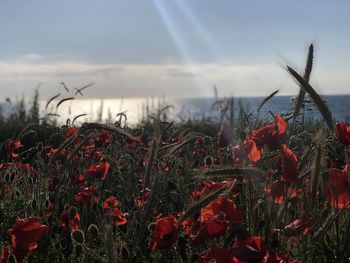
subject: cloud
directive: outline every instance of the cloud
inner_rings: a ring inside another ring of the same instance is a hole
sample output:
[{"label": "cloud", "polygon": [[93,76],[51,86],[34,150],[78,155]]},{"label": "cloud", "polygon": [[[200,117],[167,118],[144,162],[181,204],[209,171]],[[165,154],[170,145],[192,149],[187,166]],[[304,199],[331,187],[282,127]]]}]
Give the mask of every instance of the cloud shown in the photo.
[{"label": "cloud", "polygon": [[[290,78],[284,69],[278,65],[267,64],[247,65],[205,64],[194,64],[190,65],[182,64],[97,64],[77,62],[33,63],[26,61],[18,62],[0,61],[0,83],[1,97],[11,97],[22,94],[26,95],[31,94],[37,83],[42,82],[40,93],[45,97],[50,97],[60,89],[59,84],[63,81],[70,87],[79,87],[87,83],[94,82],[94,86],[85,91],[86,98],[140,97],[155,97],[159,96],[178,97],[213,96],[213,84],[218,87],[219,95],[232,96],[263,96],[279,88],[281,94],[296,94],[298,87]],[[328,94],[334,92],[345,93],[350,79],[347,74],[347,70],[333,70],[331,74],[324,74],[328,70],[320,68],[311,78],[316,87],[326,83],[327,85],[332,84],[332,90],[328,89],[323,90]]]},{"label": "cloud", "polygon": [[115,65],[94,65],[79,63],[67,63],[45,64],[18,63],[17,63],[0,63],[0,76],[3,77],[39,78],[37,77],[48,78],[60,77],[73,76],[79,77],[90,76],[100,76],[104,77],[116,74],[124,70],[123,66]]},{"label": "cloud", "polygon": [[30,54],[25,54],[23,57],[23,59],[28,60],[40,60],[44,58],[41,54],[33,53],[28,53]]}]

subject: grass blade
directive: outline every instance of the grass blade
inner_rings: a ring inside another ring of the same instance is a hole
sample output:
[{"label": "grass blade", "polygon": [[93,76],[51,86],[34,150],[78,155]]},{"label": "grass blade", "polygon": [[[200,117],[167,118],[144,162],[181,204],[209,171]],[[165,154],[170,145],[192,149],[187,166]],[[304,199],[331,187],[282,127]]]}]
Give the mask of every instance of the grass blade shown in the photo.
[{"label": "grass blade", "polygon": [[[313,50],[314,52],[313,44],[311,44],[309,48],[306,66],[305,69],[304,75],[303,77],[306,82],[309,83],[309,81],[313,65]],[[298,115],[300,111],[301,106],[304,100],[305,94],[305,90],[301,87],[300,86],[299,94],[296,101],[295,108],[293,114],[293,119],[295,119]]]},{"label": "grass blade", "polygon": [[317,92],[313,89],[311,85],[308,84],[304,78],[297,73],[294,69],[287,65],[287,70],[296,80],[304,91],[308,93],[316,105],[319,111],[323,117],[329,129],[334,130],[335,126],[334,118],[333,118],[332,114],[323,100]]},{"label": "grass blade", "polygon": [[90,129],[105,130],[119,134],[127,137],[132,140],[139,142],[141,141],[140,137],[137,137],[130,134],[124,130],[120,128],[108,125],[95,123],[84,123],[81,128],[81,132],[83,132]]},{"label": "grass blade", "polygon": [[73,118],[72,123],[73,126],[74,124],[74,123],[78,118],[89,115],[87,114],[81,114],[77,115],[77,116]]},{"label": "grass blade", "polygon": [[263,100],[260,104],[258,108],[257,107],[257,112],[261,111],[260,110],[267,101],[268,101],[275,95],[280,91],[278,90],[275,91],[265,98]]},{"label": "grass blade", "polygon": [[71,100],[75,100],[74,99],[73,97],[67,97],[69,98],[65,98],[58,102],[57,107],[56,105],[56,110],[63,102]]},{"label": "grass blade", "polygon": [[223,186],[216,191],[209,195],[205,197],[193,205],[189,207],[178,221],[178,222],[180,226],[182,222],[192,215],[206,205],[215,199],[221,194],[229,188],[227,186]]},{"label": "grass blade", "polygon": [[78,136],[76,135],[74,136],[72,136],[62,143],[57,150],[50,158],[49,162],[52,163],[64,149],[68,148],[75,140]]},{"label": "grass blade", "polygon": [[47,109],[49,105],[54,99],[58,98],[61,94],[60,93],[56,95],[49,99],[45,107],[45,109]]}]

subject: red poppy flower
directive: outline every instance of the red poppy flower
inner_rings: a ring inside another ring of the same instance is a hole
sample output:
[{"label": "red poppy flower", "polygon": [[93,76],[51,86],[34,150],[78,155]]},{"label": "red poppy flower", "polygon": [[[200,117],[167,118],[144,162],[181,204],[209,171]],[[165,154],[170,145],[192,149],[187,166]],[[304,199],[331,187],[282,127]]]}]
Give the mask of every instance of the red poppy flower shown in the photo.
[{"label": "red poppy flower", "polygon": [[[222,236],[223,235],[227,232],[229,224],[229,223],[225,218],[225,214],[221,213],[208,218],[205,222],[199,222],[198,228],[199,228],[197,233],[195,233],[192,237],[192,244],[197,245],[204,241],[205,239]],[[196,227],[195,223],[197,222],[193,222]]]},{"label": "red poppy flower", "polygon": [[253,131],[251,135],[247,137],[253,140],[258,148],[262,148],[265,145],[269,146],[269,148],[273,149],[277,149],[280,143],[280,137],[284,136],[286,132],[288,124],[280,115],[276,115],[274,119],[274,124],[269,124],[257,130]]},{"label": "red poppy flower", "polygon": [[182,225],[183,231],[192,239],[194,239],[197,234],[199,230],[201,225],[199,220],[194,220],[194,218],[193,217],[189,217],[183,221],[181,225]]},{"label": "red poppy flower", "polygon": [[68,211],[64,211],[61,215],[60,218],[60,222],[59,227],[61,227],[63,229],[62,234],[63,236],[67,236],[71,232],[74,230],[78,229],[80,225],[80,215],[81,214],[77,213],[72,217],[74,218],[70,218],[69,213]]},{"label": "red poppy flower", "polygon": [[101,161],[104,159],[104,155],[103,152],[99,151],[97,151],[93,148],[89,149],[88,149],[85,154],[85,158],[90,160],[94,158],[95,158]]},{"label": "red poppy flower", "polygon": [[200,255],[200,262],[203,263],[228,263],[232,262],[232,259],[233,257],[231,253],[231,250],[227,248],[210,248],[210,249],[203,251]]},{"label": "red poppy flower", "polygon": [[264,243],[261,238],[262,237],[255,236],[242,240],[238,240],[234,243],[231,251],[233,256],[237,258],[238,260],[250,262],[259,262],[259,260],[263,259],[267,251],[266,245]]},{"label": "red poppy flower", "polygon": [[349,201],[349,187],[348,174],[348,170],[350,167],[348,163],[342,170],[334,168],[329,169],[329,184],[326,190],[326,193],[328,200],[333,207],[344,208],[350,208]]},{"label": "red poppy flower", "polygon": [[93,203],[97,203],[98,199],[94,195],[96,192],[96,186],[91,186],[86,184],[82,184],[81,187],[81,191],[77,194],[75,196],[75,200],[80,203],[84,205],[88,205]]},{"label": "red poppy flower", "polygon": [[288,124],[280,115],[276,115],[274,119],[274,122],[277,127],[278,131],[278,133],[280,136],[284,136],[285,135],[287,130]]},{"label": "red poppy flower", "polygon": [[186,219],[182,224],[184,230],[190,237],[194,245],[200,244],[202,242],[206,239],[216,237],[223,235],[227,232],[230,223],[235,223],[240,224],[243,220],[243,216],[240,210],[239,211],[231,199],[218,198],[201,209],[200,215],[198,220],[195,220],[191,217]]},{"label": "red poppy flower", "polygon": [[84,176],[80,174],[81,175],[76,176],[75,181],[77,184],[81,184],[85,183],[85,177]]},{"label": "red poppy flower", "polygon": [[114,196],[111,196],[106,199],[105,199],[103,204],[103,208],[105,211],[106,216],[110,217],[115,224],[118,225],[123,225],[127,223],[127,219],[123,216],[125,215],[120,211],[119,207],[119,203]]},{"label": "red poppy flower", "polygon": [[142,198],[135,196],[133,198],[135,205],[139,208],[143,207],[144,205],[148,203],[148,202],[147,200],[143,200]]},{"label": "red poppy flower", "polygon": [[59,178],[55,177],[50,179],[49,180],[48,187],[49,191],[54,191],[59,182]]},{"label": "red poppy flower", "polygon": [[169,215],[169,216],[157,219],[155,229],[152,235],[152,238],[150,244],[150,250],[153,251],[160,249],[166,249],[176,242],[178,235],[178,224],[176,219],[174,215]]},{"label": "red poppy flower", "polygon": [[[52,156],[56,153],[58,149],[56,149],[51,146],[50,146],[45,150],[49,150],[46,152],[46,156],[49,158],[51,158],[51,156]],[[60,160],[64,160],[65,157],[68,156],[68,151],[66,150],[62,150],[59,154],[57,158],[58,159]]]},{"label": "red poppy flower", "polygon": [[231,125],[228,123],[226,122],[222,125],[221,129],[218,134],[217,142],[220,148],[225,147],[230,143],[233,137],[233,129]]},{"label": "red poppy flower", "polygon": [[203,224],[205,222],[212,217],[221,213],[223,213],[225,217],[226,220],[231,222],[234,223],[242,223],[243,219],[243,215],[242,213],[236,206],[232,200],[223,198],[217,198],[217,199],[210,203],[201,210],[200,220]]},{"label": "red poppy flower", "polygon": [[337,123],[336,126],[338,136],[338,140],[343,143],[347,145],[350,145],[350,125],[349,125],[344,122],[339,122],[341,123]]},{"label": "red poppy flower", "polygon": [[17,260],[20,262],[28,253],[28,252],[33,253],[37,247],[36,241],[42,237],[49,230],[48,226],[41,224],[40,218],[36,217],[32,217],[28,218],[17,218],[15,223],[12,228],[8,230],[8,233],[11,237],[12,243],[12,247]]},{"label": "red poppy flower", "polygon": [[75,135],[76,133],[77,135],[78,129],[74,127],[69,127],[64,135],[64,138],[67,139]]},{"label": "red poppy flower", "polygon": [[103,207],[104,209],[108,209],[113,208],[118,206],[119,204],[118,200],[116,200],[116,199],[113,195],[109,197],[104,200]]},{"label": "red poppy flower", "polygon": [[107,145],[111,141],[112,137],[109,133],[110,132],[104,131],[102,131],[99,135],[94,141],[95,146],[100,147]]},{"label": "red poppy flower", "polygon": [[256,144],[253,139],[247,138],[244,142],[244,147],[246,155],[248,158],[248,159],[254,163],[260,160],[262,154],[261,149],[259,149],[256,145]]},{"label": "red poppy flower", "polygon": [[8,245],[3,245],[2,248],[2,252],[0,256],[0,263],[6,263],[9,261],[7,260],[9,255],[10,255],[10,250]]},{"label": "red poppy flower", "polygon": [[108,171],[110,167],[110,165],[108,162],[104,162],[106,163],[92,164],[86,171],[86,173],[90,176],[97,177],[95,178],[100,178],[102,181],[105,180]]},{"label": "red poppy flower", "polygon": [[192,197],[201,198],[208,195],[209,194],[216,191],[225,186],[229,189],[233,182],[233,181],[229,179],[230,180],[225,180],[218,182],[207,181],[203,181],[199,183],[199,191],[195,192],[196,191],[192,191],[190,194]]},{"label": "red poppy flower", "polygon": [[262,149],[257,147],[255,141],[249,137],[248,137],[244,140],[243,145],[235,145],[232,149],[232,156],[233,164],[236,166],[241,166],[242,162],[245,158],[248,158],[253,164],[260,160],[261,158],[262,153]]},{"label": "red poppy flower", "polygon": [[293,198],[297,197],[297,191],[294,189],[288,186],[286,182],[285,182],[282,177],[280,180],[277,180],[268,185],[266,190],[268,197],[269,200],[277,204],[283,204],[286,198],[286,197]]},{"label": "red poppy flower", "polygon": [[22,145],[20,140],[18,139],[14,140],[10,140],[5,143],[3,147],[3,150],[4,154],[8,154],[9,155],[13,158],[17,158],[18,156],[18,150],[24,145]]},{"label": "red poppy flower", "polygon": [[282,229],[283,234],[286,238],[290,238],[294,236],[305,235],[308,233],[314,222],[314,220],[310,218],[311,219],[296,219],[292,222],[284,227],[283,231]]},{"label": "red poppy flower", "polygon": [[284,253],[276,254],[271,251],[268,251],[264,257],[261,261],[261,263],[301,263],[301,262],[295,259],[290,258],[288,255],[289,254]]},{"label": "red poppy flower", "polygon": [[296,183],[299,181],[298,176],[298,161],[296,155],[284,144],[282,144],[281,148],[282,150],[280,158],[279,163],[282,163],[284,174],[283,176],[285,181],[288,182],[292,183]]}]

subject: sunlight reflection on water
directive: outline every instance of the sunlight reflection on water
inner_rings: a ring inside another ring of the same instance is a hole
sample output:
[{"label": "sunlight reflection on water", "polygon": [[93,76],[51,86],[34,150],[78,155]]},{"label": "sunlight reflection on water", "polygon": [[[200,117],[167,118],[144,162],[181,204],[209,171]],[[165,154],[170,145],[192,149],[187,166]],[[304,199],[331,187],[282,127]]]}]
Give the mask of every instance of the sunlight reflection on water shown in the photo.
[{"label": "sunlight reflection on water", "polygon": [[[56,110],[57,100],[53,101],[46,110],[45,108],[46,102],[41,101],[40,105],[42,117],[48,114],[57,114],[61,116],[50,116],[51,120],[56,119],[62,124],[68,119],[72,120],[77,116],[81,114],[88,114],[78,119],[78,124],[89,120],[89,122],[102,120],[103,121],[115,122],[118,118],[115,116],[119,113],[124,112],[128,118],[127,123],[132,125],[138,123],[157,110],[169,105],[173,106],[166,111],[168,120],[180,120],[210,118],[215,121],[218,117],[220,111],[210,111],[211,106],[215,102],[214,98],[192,98],[182,99],[148,98],[130,98],[126,99],[84,99],[65,101]],[[291,96],[279,96],[273,98],[267,102],[259,113],[255,112],[263,97],[249,97],[235,98],[234,111],[237,117],[239,109],[239,100],[246,112],[252,112],[254,117],[265,119],[270,116],[269,111],[280,114],[285,113],[292,110],[294,103],[291,99]],[[325,99],[336,120],[343,121],[349,119],[350,113],[350,96],[347,95],[343,96],[324,96]],[[309,120],[322,118],[314,106],[310,105],[305,108],[306,116]]]}]

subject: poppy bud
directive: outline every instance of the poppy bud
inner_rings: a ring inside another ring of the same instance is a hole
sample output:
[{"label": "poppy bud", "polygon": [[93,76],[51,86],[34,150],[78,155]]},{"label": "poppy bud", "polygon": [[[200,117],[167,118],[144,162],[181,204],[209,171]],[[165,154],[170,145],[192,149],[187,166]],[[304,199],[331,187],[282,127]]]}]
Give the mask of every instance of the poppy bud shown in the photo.
[{"label": "poppy bud", "polygon": [[11,173],[10,176],[10,182],[13,182],[15,178],[15,174],[13,173]]},{"label": "poppy bud", "polygon": [[91,224],[88,228],[88,232],[89,238],[92,238],[97,239],[99,236],[99,231],[98,227],[94,224]]},{"label": "poppy bud", "polygon": [[214,161],[214,159],[210,156],[209,155],[205,157],[204,161],[205,165],[209,166],[208,167],[212,166],[212,165]]},{"label": "poppy bud", "polygon": [[43,150],[43,143],[41,142],[39,142],[36,148],[37,148],[37,151],[40,152]]},{"label": "poppy bud", "polygon": [[121,254],[122,258],[126,260],[127,258],[128,260],[129,254],[129,250],[125,247],[123,246],[121,250]]},{"label": "poppy bud", "polygon": [[11,182],[10,181],[10,174],[6,173],[4,178],[7,183]]},{"label": "poppy bud", "polygon": [[71,236],[72,240],[78,243],[83,243],[85,241],[84,232],[78,229],[74,230],[71,234]]},{"label": "poppy bud", "polygon": [[32,185],[34,181],[32,177],[28,177],[28,182],[31,186]]},{"label": "poppy bud", "polygon": [[17,260],[14,254],[10,254],[7,259],[7,263],[17,263]]},{"label": "poppy bud", "polygon": [[219,131],[217,142],[220,148],[225,147],[230,143],[233,137],[233,129],[231,125],[229,123],[225,122],[222,126],[220,132]]},{"label": "poppy bud", "polygon": [[191,262],[198,262],[199,256],[197,253],[195,253],[191,255],[190,263]]},{"label": "poppy bud", "polygon": [[82,254],[84,249],[82,244],[79,243],[75,245],[75,255],[76,257],[80,257]]},{"label": "poppy bud", "polygon": [[177,189],[176,183],[172,181],[168,181],[167,185],[167,189],[169,192]]},{"label": "poppy bud", "polygon": [[88,228],[87,234],[87,238],[88,244],[90,247],[96,246],[98,242],[99,236],[99,230],[97,226],[93,224],[91,224]]},{"label": "poppy bud", "polygon": [[54,246],[56,250],[61,250],[62,246],[60,242],[54,242]]},{"label": "poppy bud", "polygon": [[76,217],[77,212],[77,208],[74,206],[72,206],[69,210],[69,217],[71,220],[74,219],[75,215]]},{"label": "poppy bud", "polygon": [[33,210],[36,210],[37,206],[37,202],[36,199],[33,199],[31,202],[31,206]]}]

